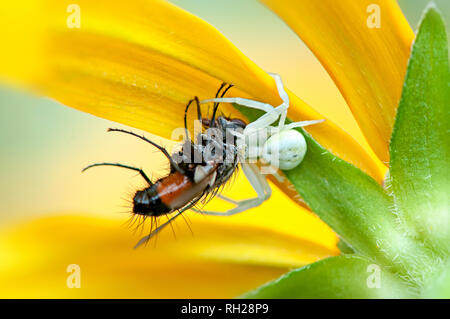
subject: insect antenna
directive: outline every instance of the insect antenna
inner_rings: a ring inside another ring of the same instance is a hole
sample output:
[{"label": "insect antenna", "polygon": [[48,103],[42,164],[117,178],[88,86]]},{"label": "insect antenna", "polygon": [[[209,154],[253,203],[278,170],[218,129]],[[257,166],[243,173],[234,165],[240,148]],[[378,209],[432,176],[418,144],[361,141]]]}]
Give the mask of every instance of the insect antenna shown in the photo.
[{"label": "insect antenna", "polygon": [[188,110],[193,101],[195,101],[197,105],[198,120],[201,121],[202,117],[201,112],[199,99],[196,95],[193,100],[192,98],[188,103],[185,109],[184,118],[184,124],[185,128],[186,140],[190,139],[189,138],[189,134],[187,124],[187,118]]},{"label": "insect antenna", "polygon": [[108,163],[104,162],[106,163],[97,163],[89,165],[81,170],[84,172],[89,169],[93,167],[102,166],[115,166],[124,168],[136,171],[140,173],[140,174],[150,186],[153,185],[153,184],[142,169],[126,165],[118,163]]},{"label": "insect antenna", "polygon": [[216,93],[215,98],[218,98],[221,91],[227,84],[226,82],[222,82],[221,85]]},{"label": "insect antenna", "polygon": [[133,132],[120,129],[116,129],[110,128],[109,127],[108,132],[119,132],[131,135],[139,138],[149,143],[155,147],[163,153],[169,161],[171,165],[171,167],[178,171],[179,173],[184,174],[185,174],[184,170],[181,169],[164,147],[161,146],[144,137]]},{"label": "insect antenna", "polygon": [[[220,103],[219,102],[215,102],[214,105],[213,112],[211,120],[211,126],[215,126],[215,118],[218,107]],[[229,89],[234,86],[231,84],[229,84],[222,93],[220,97],[220,98],[224,97],[224,96]]]}]

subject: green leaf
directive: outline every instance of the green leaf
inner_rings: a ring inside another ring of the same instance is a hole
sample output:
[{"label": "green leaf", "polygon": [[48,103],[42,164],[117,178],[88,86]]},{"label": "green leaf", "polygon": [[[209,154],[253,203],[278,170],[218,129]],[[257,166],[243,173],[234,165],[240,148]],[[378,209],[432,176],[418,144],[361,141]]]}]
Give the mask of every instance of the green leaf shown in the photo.
[{"label": "green leaf", "polygon": [[446,299],[450,299],[450,261],[448,261],[446,265],[443,267],[444,271],[436,273],[435,277],[424,287],[421,294],[421,298]]},{"label": "green leaf", "polygon": [[391,158],[390,167],[390,182],[395,202],[399,215],[411,229],[411,233],[440,254],[446,256],[450,253],[450,215],[449,211],[450,177],[450,75],[447,38],[444,23],[439,13],[434,6],[430,6],[426,12],[420,26],[409,63],[405,82],[390,145]]},{"label": "green leaf", "polygon": [[341,254],[354,254],[355,252],[352,247],[347,244],[346,242],[341,239],[340,239],[337,245],[337,246],[341,252]]},{"label": "green leaf", "polygon": [[352,256],[339,256],[325,259],[299,269],[289,272],[278,279],[268,283],[255,290],[244,294],[241,298],[315,298],[410,298],[414,296],[413,291],[402,281],[389,272],[368,260],[360,257]]},{"label": "green leaf", "polygon": [[[284,171],[284,173],[311,209],[326,223],[348,244],[357,252],[373,259],[377,264],[389,266],[406,276],[421,276],[421,272],[428,264],[431,257],[419,247],[416,241],[406,236],[403,231],[397,228],[396,215],[391,211],[392,199],[378,183],[359,169],[347,162],[335,156],[320,145],[307,133],[301,129],[297,129],[304,135],[307,145],[307,153],[299,166],[291,170]],[[252,122],[262,115],[261,112],[237,105],[233,105]]]}]

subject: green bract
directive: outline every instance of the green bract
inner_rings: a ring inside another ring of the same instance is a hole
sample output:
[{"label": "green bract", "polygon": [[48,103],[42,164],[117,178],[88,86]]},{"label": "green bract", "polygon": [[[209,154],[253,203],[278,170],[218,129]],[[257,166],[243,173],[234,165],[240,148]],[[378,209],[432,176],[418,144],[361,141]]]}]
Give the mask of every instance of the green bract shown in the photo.
[{"label": "green bract", "polygon": [[[309,134],[301,130],[307,142],[308,150],[302,163],[294,169],[284,172],[311,209],[341,237],[343,247],[352,254],[329,258],[291,272],[278,279],[244,295],[249,298],[367,298],[450,297],[449,261],[450,247],[449,214],[450,168],[450,148],[448,135],[450,131],[450,76],[447,40],[444,23],[440,14],[434,6],[429,6],[420,25],[410,59],[390,145],[391,161],[385,189],[357,168],[330,153],[316,142]],[[261,115],[257,111],[235,106],[252,121]]]}]

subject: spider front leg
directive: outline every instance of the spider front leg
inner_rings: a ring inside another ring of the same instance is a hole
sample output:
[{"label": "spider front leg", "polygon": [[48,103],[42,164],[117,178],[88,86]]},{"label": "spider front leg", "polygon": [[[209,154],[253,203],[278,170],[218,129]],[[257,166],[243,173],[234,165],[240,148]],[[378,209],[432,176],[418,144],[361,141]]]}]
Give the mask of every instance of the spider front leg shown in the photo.
[{"label": "spider front leg", "polygon": [[224,212],[204,211],[193,209],[192,210],[198,213],[207,215],[222,216],[228,216],[236,214],[258,206],[260,205],[271,196],[271,190],[270,186],[264,176],[259,173],[259,169],[256,165],[252,164],[242,163],[241,165],[245,175],[249,181],[253,188],[257,194],[257,197],[245,200],[236,201],[228,198],[224,196],[219,197],[231,203],[236,205],[236,207]]},{"label": "spider front leg", "polygon": [[265,103],[248,99],[237,97],[231,97],[227,98],[217,98],[207,99],[200,101],[200,104],[211,103],[209,102],[228,103],[233,103],[251,108],[263,111],[267,113],[275,113],[275,109],[272,105]]},{"label": "spider front leg", "polygon": [[284,85],[279,74],[269,72],[268,74],[274,79],[276,84],[279,95],[282,100],[284,104],[289,105],[289,98],[287,93],[285,90]]},{"label": "spider front leg", "polygon": [[279,95],[283,102],[279,106],[275,107],[269,104],[257,101],[237,97],[227,98],[216,98],[203,100],[199,103],[206,103],[213,102],[218,103],[222,102],[229,103],[233,103],[244,106],[260,110],[266,112],[263,116],[248,125],[248,129],[264,127],[269,126],[280,118],[279,124],[278,126],[280,130],[283,128],[287,114],[287,110],[289,106],[289,98],[287,93],[284,88],[281,78],[278,74],[272,73],[268,74],[274,79]]},{"label": "spider front leg", "polygon": [[289,97],[284,87],[284,85],[281,79],[280,75],[279,75],[275,73],[268,73],[275,81],[279,95],[283,102],[277,109],[280,108],[279,113],[281,114],[278,126],[279,130],[282,130],[284,126],[287,115],[287,110],[290,104]]}]

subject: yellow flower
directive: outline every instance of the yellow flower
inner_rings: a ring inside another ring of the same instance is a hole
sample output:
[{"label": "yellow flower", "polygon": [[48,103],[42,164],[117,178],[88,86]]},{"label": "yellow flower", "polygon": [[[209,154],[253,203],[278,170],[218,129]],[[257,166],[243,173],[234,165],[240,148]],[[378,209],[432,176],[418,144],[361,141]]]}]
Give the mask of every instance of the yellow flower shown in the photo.
[{"label": "yellow flower", "polygon": [[[158,0],[106,1],[79,0],[80,28],[73,27],[66,1],[8,1],[0,4],[0,35],[4,44],[0,54],[0,76],[8,82],[26,87],[82,111],[169,138],[173,129],[181,126],[185,103],[195,95],[206,98],[213,95],[222,81],[235,84],[233,95],[252,98],[276,105],[280,100],[272,78],[244,55],[215,29],[205,22],[167,2]],[[338,253],[335,234],[306,209],[295,205],[286,198],[295,194],[289,182],[282,184],[272,180],[285,194],[278,192],[260,209],[224,220],[193,215],[194,238],[186,227],[177,230],[178,241],[171,240],[170,230],[162,233],[155,248],[131,250],[136,238],[118,225],[123,220],[80,217],[54,217],[35,221],[16,229],[1,232],[0,297],[233,297],[286,271]],[[344,96],[376,156],[362,148],[350,135],[329,120],[306,129],[318,142],[338,156],[360,168],[380,183],[384,178],[389,138],[401,89],[413,34],[396,3],[390,0],[344,0],[265,0],[266,5],[282,17],[313,51],[332,77]],[[289,91],[290,101],[289,117],[294,121],[325,118]],[[74,263],[81,267],[84,289],[66,289],[67,266]],[[380,7],[383,29],[369,28],[367,7],[374,3]],[[283,221],[272,214],[281,208],[288,210]],[[223,112],[242,116],[228,105],[224,105]],[[233,186],[234,190],[248,191],[242,186]]]}]

